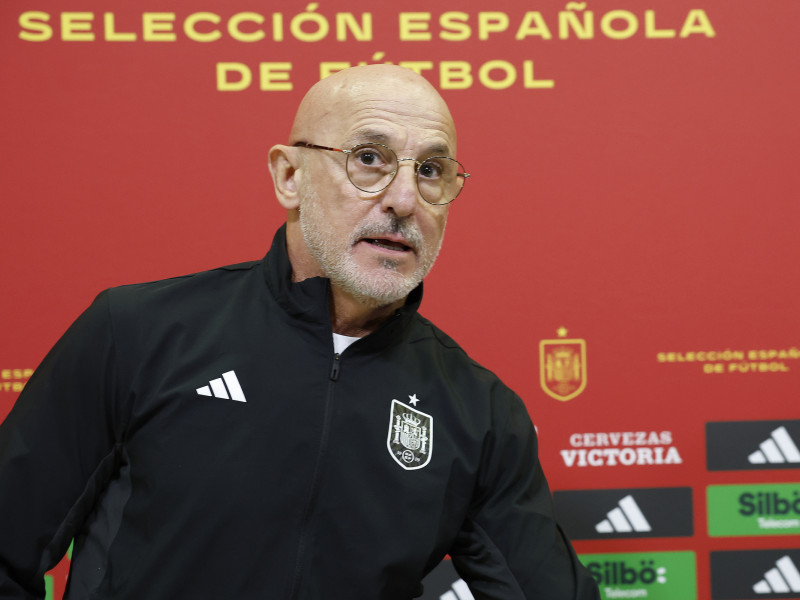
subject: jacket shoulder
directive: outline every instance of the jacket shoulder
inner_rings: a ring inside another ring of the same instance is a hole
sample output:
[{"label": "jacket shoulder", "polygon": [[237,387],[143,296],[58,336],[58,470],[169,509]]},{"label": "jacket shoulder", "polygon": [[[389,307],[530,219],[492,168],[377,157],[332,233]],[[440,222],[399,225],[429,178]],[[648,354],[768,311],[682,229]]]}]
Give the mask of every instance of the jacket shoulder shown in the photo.
[{"label": "jacket shoulder", "polygon": [[109,288],[102,293],[107,296],[113,311],[124,311],[130,309],[140,312],[151,304],[159,306],[181,305],[185,309],[205,301],[216,301],[222,296],[230,295],[233,287],[264,280],[258,276],[261,260],[238,263],[219,267],[209,270],[147,282],[130,284]]},{"label": "jacket shoulder", "polygon": [[442,368],[451,373],[458,373],[462,377],[468,377],[476,384],[490,387],[495,393],[500,392],[505,395],[517,396],[514,392],[504,384],[500,378],[490,369],[473,359],[463,347],[445,332],[429,320],[420,314],[416,315],[418,338],[411,341],[418,343],[426,339],[429,343],[428,351],[436,354]]}]

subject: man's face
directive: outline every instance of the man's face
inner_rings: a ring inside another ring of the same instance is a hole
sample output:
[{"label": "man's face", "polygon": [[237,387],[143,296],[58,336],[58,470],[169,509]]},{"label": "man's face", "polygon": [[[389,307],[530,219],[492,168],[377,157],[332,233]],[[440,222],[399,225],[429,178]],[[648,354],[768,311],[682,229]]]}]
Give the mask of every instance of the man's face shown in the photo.
[{"label": "man's face", "polygon": [[[364,192],[351,185],[345,170],[346,154],[313,150],[299,150],[308,153],[302,158],[306,174],[300,185],[300,222],[305,244],[332,284],[364,302],[376,306],[391,304],[407,296],[432,268],[441,246],[449,207],[430,205],[420,197],[416,183],[415,164],[411,161],[400,162],[398,173],[389,187],[378,193]],[[394,93],[392,100],[374,100],[374,88],[361,94],[357,88],[349,92],[345,103],[333,108],[348,116],[331,122],[333,126],[320,132],[315,139],[304,141],[348,149],[360,143],[377,142],[392,148],[400,158],[410,157],[421,161],[430,156],[452,155],[455,150],[455,135],[449,115],[422,92]]]}]

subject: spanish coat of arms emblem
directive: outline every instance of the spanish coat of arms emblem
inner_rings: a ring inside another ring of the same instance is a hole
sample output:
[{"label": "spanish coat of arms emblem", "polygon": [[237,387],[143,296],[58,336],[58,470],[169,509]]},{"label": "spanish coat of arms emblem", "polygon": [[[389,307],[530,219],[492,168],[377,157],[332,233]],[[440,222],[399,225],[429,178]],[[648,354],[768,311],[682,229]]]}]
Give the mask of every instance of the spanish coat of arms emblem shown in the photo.
[{"label": "spanish coat of arms emblem", "polygon": [[407,470],[419,469],[427,465],[431,458],[433,446],[433,417],[394,399],[391,406],[387,445],[388,450],[393,459],[402,467]]}]

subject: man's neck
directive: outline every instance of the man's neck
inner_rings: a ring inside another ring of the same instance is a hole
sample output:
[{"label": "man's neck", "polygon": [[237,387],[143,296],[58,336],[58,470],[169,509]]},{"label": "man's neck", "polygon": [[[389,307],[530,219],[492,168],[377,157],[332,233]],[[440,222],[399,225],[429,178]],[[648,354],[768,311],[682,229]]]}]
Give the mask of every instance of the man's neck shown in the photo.
[{"label": "man's neck", "polygon": [[331,284],[330,313],[333,332],[338,334],[356,337],[362,337],[374,331],[398,309],[404,305],[405,298],[391,304],[377,307],[357,299]]},{"label": "man's neck", "polygon": [[[375,306],[358,298],[331,284],[330,317],[334,333],[355,337],[362,337],[374,331],[399,308],[405,304],[405,298],[389,305]],[[319,265],[309,252],[303,240],[297,215],[293,213],[287,221],[287,251],[292,268],[292,281],[296,283],[311,277],[325,277]]]}]

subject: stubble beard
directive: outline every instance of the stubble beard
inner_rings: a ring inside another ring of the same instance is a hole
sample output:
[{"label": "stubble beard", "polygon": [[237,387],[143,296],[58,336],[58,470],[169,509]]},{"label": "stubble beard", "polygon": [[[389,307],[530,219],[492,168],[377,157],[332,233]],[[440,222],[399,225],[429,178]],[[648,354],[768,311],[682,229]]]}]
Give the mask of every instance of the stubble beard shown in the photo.
[{"label": "stubble beard", "polygon": [[[437,245],[429,247],[425,244],[422,233],[409,219],[401,219],[391,212],[382,213],[385,217],[379,222],[362,221],[345,241],[330,225],[315,189],[304,189],[302,195],[304,200],[300,214],[300,224],[306,246],[332,284],[338,287],[364,304],[375,308],[392,304],[406,297],[423,279],[433,266],[440,250],[444,231]],[[420,259],[417,267],[411,274],[405,275],[398,271],[399,262],[391,259],[384,259],[368,270],[355,261],[350,251],[360,239],[379,237],[388,233],[401,234],[416,250]]]}]

